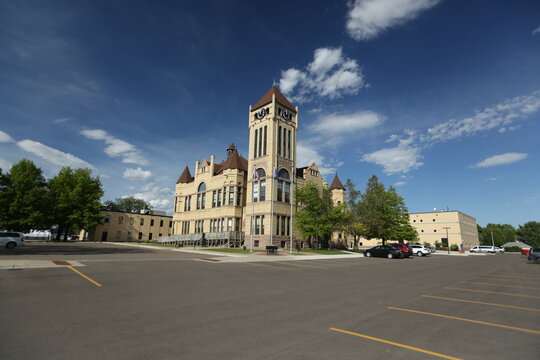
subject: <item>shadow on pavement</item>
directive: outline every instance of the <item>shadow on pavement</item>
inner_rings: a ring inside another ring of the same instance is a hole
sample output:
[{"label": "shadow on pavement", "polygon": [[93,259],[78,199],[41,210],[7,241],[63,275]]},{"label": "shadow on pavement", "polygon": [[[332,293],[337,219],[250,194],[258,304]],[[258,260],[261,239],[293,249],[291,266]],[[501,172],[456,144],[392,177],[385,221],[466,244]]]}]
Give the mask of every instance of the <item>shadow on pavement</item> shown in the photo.
[{"label": "shadow on pavement", "polygon": [[92,255],[115,254],[138,254],[151,252],[154,250],[133,247],[86,243],[72,243],[68,242],[64,243],[57,243],[53,242],[49,243],[35,243],[27,242],[24,247],[18,247],[12,250],[8,250],[4,248],[0,248],[0,256],[42,255]]}]

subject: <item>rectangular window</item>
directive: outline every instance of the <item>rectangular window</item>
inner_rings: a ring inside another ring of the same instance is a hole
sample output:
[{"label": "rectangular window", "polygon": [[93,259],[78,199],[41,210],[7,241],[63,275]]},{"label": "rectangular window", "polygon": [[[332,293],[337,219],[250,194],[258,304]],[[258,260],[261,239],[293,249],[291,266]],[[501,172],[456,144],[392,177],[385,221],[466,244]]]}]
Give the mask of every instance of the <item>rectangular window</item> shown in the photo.
[{"label": "rectangular window", "polygon": [[258,201],[259,185],[258,181],[254,181],[253,184],[253,202],[257,202]]},{"label": "rectangular window", "polygon": [[287,217],[283,216],[281,218],[281,235],[285,235],[286,223],[286,218]]},{"label": "rectangular window", "polygon": [[289,236],[290,236],[290,216],[287,217],[286,226],[286,235]]},{"label": "rectangular window", "polygon": [[275,231],[275,235],[279,235],[279,231],[280,217],[282,216],[278,215],[275,217],[277,218]]},{"label": "rectangular window", "polygon": [[281,156],[281,131],[282,127],[280,126],[278,127],[277,144],[277,155],[280,156]]},{"label": "rectangular window", "polygon": [[192,196],[190,196],[192,195],[188,196],[188,209],[186,210],[191,211],[191,200]]},{"label": "rectangular window", "polygon": [[151,233],[149,233],[149,241],[153,239],[153,234]]},{"label": "rectangular window", "polygon": [[241,218],[235,218],[235,231],[240,231],[241,227]]},{"label": "rectangular window", "polygon": [[287,145],[288,153],[287,158],[291,159],[291,130],[288,130],[288,136]]},{"label": "rectangular window", "polygon": [[154,219],[151,219],[150,222],[150,226],[154,226]]},{"label": "rectangular window", "polygon": [[173,228],[172,227],[173,222],[171,221],[169,221],[169,228]]},{"label": "rectangular window", "polygon": [[258,129],[255,130],[254,143],[254,153],[253,157],[255,158],[258,157],[257,154],[258,143],[257,145],[258,138]]},{"label": "rectangular window", "polygon": [[143,226],[144,224],[144,218],[141,218],[140,221],[140,225]]},{"label": "rectangular window", "polygon": [[230,231],[228,232],[232,231],[232,220],[233,222],[232,218],[228,218],[227,221],[227,231]]},{"label": "rectangular window", "polygon": [[106,215],[104,218],[104,222],[107,223],[111,222],[110,221],[110,215]]},{"label": "rectangular window", "polygon": [[201,209],[201,194],[197,194],[197,201],[196,208],[197,210]]},{"label": "rectangular window", "polygon": [[217,193],[215,189],[212,193],[212,208],[216,207],[217,201]]},{"label": "rectangular window", "polygon": [[286,155],[286,130],[287,129],[283,128],[283,145],[282,143],[283,149],[283,157],[287,156]]},{"label": "rectangular window", "polygon": [[231,205],[234,205],[234,186],[230,186],[229,189],[229,203],[227,204]]},{"label": "rectangular window", "polygon": [[282,180],[278,180],[277,195],[277,201],[283,201],[283,182]]},{"label": "rectangular window", "polygon": [[265,233],[264,220],[265,216],[263,214],[261,217],[261,234],[264,235]]},{"label": "rectangular window", "polygon": [[128,232],[128,238],[127,236],[128,240],[128,241],[132,241],[133,235],[132,237],[132,232]]},{"label": "rectangular window", "polygon": [[115,236],[116,240],[120,240],[121,238],[121,231],[117,231],[116,234],[116,238]]},{"label": "rectangular window", "polygon": [[256,216],[255,219],[255,235],[261,234],[260,233],[260,216]]},{"label": "rectangular window", "polygon": [[265,201],[265,196],[266,182],[267,181],[264,180],[260,181],[260,186],[259,201]]},{"label": "rectangular window", "polygon": [[262,154],[262,134],[263,136],[262,131],[263,133],[262,129],[263,128],[259,129],[259,136],[258,153],[260,157]]},{"label": "rectangular window", "polygon": [[243,202],[242,195],[242,187],[238,187],[237,198],[237,206],[242,206]]},{"label": "rectangular window", "polygon": [[161,218],[160,223],[160,227],[163,227],[164,222]]},{"label": "rectangular window", "polygon": [[202,193],[201,208],[201,209],[205,209],[205,203],[206,193]]},{"label": "rectangular window", "polygon": [[143,233],[141,232],[139,232],[138,236],[138,240],[142,240],[143,236]]},{"label": "rectangular window", "polygon": [[217,191],[217,206],[220,207],[221,205],[222,194],[222,190],[221,189]]},{"label": "rectangular window", "polygon": [[118,220],[118,224],[123,224],[123,216],[119,216]]},{"label": "rectangular window", "polygon": [[290,202],[290,184],[289,182],[285,182],[285,202],[288,203]]},{"label": "rectangular window", "polygon": [[267,126],[264,126],[264,140],[263,155],[267,155]]},{"label": "rectangular window", "polygon": [[184,212],[188,211],[187,210],[188,201],[188,197],[186,196],[184,199]]},{"label": "rectangular window", "polygon": [[129,225],[133,225],[134,221],[134,219],[135,218],[131,217],[129,219]]},{"label": "rectangular window", "polygon": [[227,205],[227,197],[226,193],[227,191],[227,187],[224,187],[223,189],[223,193],[222,202],[223,206]]},{"label": "rectangular window", "polygon": [[254,240],[254,247],[259,247],[259,240]]}]

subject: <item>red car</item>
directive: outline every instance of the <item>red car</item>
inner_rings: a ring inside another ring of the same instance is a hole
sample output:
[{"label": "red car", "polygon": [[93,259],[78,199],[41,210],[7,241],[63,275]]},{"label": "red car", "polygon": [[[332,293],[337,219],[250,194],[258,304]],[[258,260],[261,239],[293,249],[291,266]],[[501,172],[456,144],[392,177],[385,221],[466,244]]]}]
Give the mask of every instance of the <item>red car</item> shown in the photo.
[{"label": "red car", "polygon": [[401,250],[406,258],[407,258],[413,255],[413,251],[411,247],[405,244],[399,243],[391,243],[387,245],[389,245],[397,249]]}]

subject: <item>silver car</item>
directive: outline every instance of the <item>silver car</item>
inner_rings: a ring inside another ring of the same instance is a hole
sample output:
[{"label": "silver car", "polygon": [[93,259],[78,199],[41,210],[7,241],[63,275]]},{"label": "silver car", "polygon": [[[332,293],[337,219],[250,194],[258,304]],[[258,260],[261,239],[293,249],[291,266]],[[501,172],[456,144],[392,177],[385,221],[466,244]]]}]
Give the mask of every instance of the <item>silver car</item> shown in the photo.
[{"label": "silver car", "polygon": [[24,246],[24,234],[19,232],[0,232],[0,246],[5,247],[8,249],[13,249],[17,246]]}]

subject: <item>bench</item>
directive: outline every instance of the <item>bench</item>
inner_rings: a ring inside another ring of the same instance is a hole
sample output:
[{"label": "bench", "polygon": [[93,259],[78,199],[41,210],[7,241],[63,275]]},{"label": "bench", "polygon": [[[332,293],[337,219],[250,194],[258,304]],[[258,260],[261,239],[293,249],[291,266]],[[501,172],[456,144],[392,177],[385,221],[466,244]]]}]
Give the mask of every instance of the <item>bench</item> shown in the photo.
[{"label": "bench", "polygon": [[274,245],[267,245],[266,247],[266,251],[268,255],[271,254],[276,254],[278,249],[278,246]]}]

